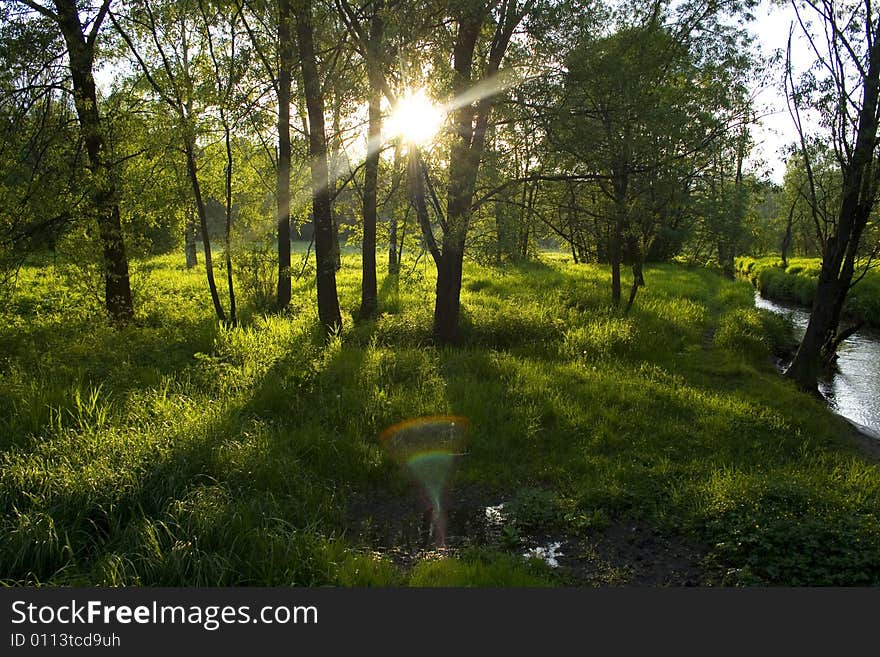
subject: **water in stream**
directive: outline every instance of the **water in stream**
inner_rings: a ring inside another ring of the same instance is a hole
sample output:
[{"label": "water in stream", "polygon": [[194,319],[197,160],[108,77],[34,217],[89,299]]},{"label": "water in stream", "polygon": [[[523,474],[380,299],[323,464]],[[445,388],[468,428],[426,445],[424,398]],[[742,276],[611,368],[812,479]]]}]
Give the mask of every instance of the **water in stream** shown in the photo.
[{"label": "water in stream", "polygon": [[[851,421],[868,429],[876,438],[880,438],[880,330],[862,329],[843,343],[839,349],[838,371],[829,378],[820,382],[820,390],[833,410]],[[809,311],[802,307],[764,299],[757,291],[755,297],[755,306],[789,317],[794,327],[798,340],[804,334],[809,318]]]}]

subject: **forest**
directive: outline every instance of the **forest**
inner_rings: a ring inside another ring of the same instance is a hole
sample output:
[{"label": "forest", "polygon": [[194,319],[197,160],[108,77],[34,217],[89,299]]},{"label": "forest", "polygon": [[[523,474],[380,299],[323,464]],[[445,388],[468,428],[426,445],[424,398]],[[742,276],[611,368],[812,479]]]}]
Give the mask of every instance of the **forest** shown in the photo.
[{"label": "forest", "polygon": [[[827,586],[880,585],[880,361],[880,232],[875,205],[880,188],[880,11],[867,0],[794,0],[774,4],[789,14],[787,49],[769,52],[751,29],[768,4],[750,0],[0,0],[0,584],[7,586]],[[767,90],[783,98],[793,138],[784,151],[784,176],[774,180],[758,146]],[[853,344],[869,346],[857,416],[847,415],[838,384],[848,381]],[[801,309],[804,326],[757,303],[761,298]]]}]

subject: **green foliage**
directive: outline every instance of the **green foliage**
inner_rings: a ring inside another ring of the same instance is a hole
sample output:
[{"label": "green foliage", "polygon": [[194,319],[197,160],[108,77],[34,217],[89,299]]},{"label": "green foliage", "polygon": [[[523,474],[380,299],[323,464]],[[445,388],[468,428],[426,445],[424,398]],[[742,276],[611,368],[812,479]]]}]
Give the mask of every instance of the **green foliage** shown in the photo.
[{"label": "green foliage", "polygon": [[234,272],[241,291],[255,310],[263,312],[270,310],[273,306],[276,300],[278,268],[278,259],[276,250],[271,242],[251,242],[245,244],[234,251],[232,259]]}]

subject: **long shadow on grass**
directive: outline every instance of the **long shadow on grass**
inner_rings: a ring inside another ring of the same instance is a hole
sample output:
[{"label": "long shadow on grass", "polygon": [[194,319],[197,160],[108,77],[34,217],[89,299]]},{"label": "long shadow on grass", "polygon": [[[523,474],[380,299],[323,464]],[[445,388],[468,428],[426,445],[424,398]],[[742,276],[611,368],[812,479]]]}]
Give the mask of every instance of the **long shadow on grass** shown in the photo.
[{"label": "long shadow on grass", "polygon": [[192,367],[195,353],[210,351],[218,329],[216,322],[208,318],[165,320],[161,326],[136,325],[117,330],[103,322],[71,322],[61,330],[52,326],[35,327],[16,336],[13,342],[8,342],[12,370],[5,373],[6,381],[0,387],[0,450],[14,445],[25,446],[29,436],[39,436],[52,432],[51,423],[58,420],[65,424],[76,423],[84,413],[104,408],[112,414],[114,407],[134,391],[154,389],[164,381],[178,377]]},{"label": "long shadow on grass", "polygon": [[[375,455],[357,428],[365,419],[359,409],[358,387],[353,385],[366,353],[362,348],[341,349],[312,344],[311,348],[291,346],[292,354],[275,362],[267,373],[240,397],[205,403],[202,415],[157,441],[155,450],[145,449],[142,460],[116,484],[84,481],[89,469],[78,466],[66,475],[74,480],[53,490],[1,490],[7,530],[0,545],[6,581],[167,584],[326,583],[330,566],[322,561],[332,536],[340,533],[345,493],[350,481],[363,477]],[[110,444],[107,459],[122,445]]]}]

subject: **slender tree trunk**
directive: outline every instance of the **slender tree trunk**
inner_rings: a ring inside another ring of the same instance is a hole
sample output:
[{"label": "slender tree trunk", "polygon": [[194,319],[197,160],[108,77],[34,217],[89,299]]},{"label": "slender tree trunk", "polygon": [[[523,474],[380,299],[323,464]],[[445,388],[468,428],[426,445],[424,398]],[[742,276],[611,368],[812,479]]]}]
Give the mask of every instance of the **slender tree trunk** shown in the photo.
[{"label": "slender tree trunk", "polygon": [[210,235],[207,220],[207,215],[198,175],[197,166],[194,150],[194,138],[190,133],[190,126],[182,126],[187,133],[184,138],[187,169],[193,191],[201,232],[208,285],[215,312],[219,320],[226,322],[226,316],[220,300],[214,275]]},{"label": "slender tree trunk", "polygon": [[614,212],[615,216],[609,248],[609,254],[612,273],[612,302],[615,307],[619,306],[621,302],[621,267],[623,256],[623,233],[626,210],[625,202],[627,185],[625,180],[619,180],[615,182],[616,195]]},{"label": "slender tree trunk", "polygon": [[639,288],[645,285],[642,262],[643,257],[637,241],[634,237],[630,236],[627,241],[629,256],[631,263],[633,278],[632,284],[628,301],[625,309],[625,313],[629,313],[634,303]]},{"label": "slender tree trunk", "polygon": [[[402,249],[402,243],[398,249],[398,211],[399,207],[396,204],[392,206],[389,218],[389,237],[388,260],[388,273],[393,276],[399,275],[400,257]],[[398,139],[398,143],[395,148],[394,169],[395,181],[400,179],[398,177],[398,172],[405,170],[402,165],[402,149]],[[407,204],[407,212],[409,207]]]},{"label": "slender tree trunk", "polygon": [[792,242],[793,216],[794,218],[795,203],[793,202],[788,213],[784,235],[780,245],[780,252],[783,269],[787,267],[788,252]]},{"label": "slender tree trunk", "polygon": [[381,104],[383,80],[382,59],[381,49],[383,40],[384,25],[381,13],[384,3],[380,0],[375,6],[370,28],[369,47],[370,51],[367,60],[369,84],[368,117],[368,152],[365,164],[363,206],[362,276],[360,317],[364,319],[375,315],[378,303],[377,297],[376,250],[377,215],[377,194],[382,124]]},{"label": "slender tree trunk", "polygon": [[[334,197],[338,192],[337,187],[342,158],[341,100],[337,93],[333,95],[334,104],[332,109],[333,123],[333,130],[329,158],[329,173],[330,189]],[[341,250],[339,234],[339,213],[336,205],[331,202],[332,234],[332,253],[336,271],[341,270]]]},{"label": "slender tree trunk", "polygon": [[388,259],[388,273],[391,275],[397,275],[399,272],[398,247],[398,224],[396,212],[392,212],[389,217],[389,236]]},{"label": "slender tree trunk", "polygon": [[186,265],[189,270],[197,265],[196,224],[192,216],[188,212],[185,224],[185,245]]},{"label": "slender tree trunk", "polygon": [[291,264],[290,187],[291,153],[290,119],[291,81],[294,62],[293,49],[293,39],[290,29],[291,8],[289,0],[278,0],[279,18],[278,32],[279,66],[277,98],[278,102],[278,164],[276,174],[276,213],[278,246],[278,273],[276,307],[279,311],[287,307],[291,299]]},{"label": "slender tree trunk", "polygon": [[97,220],[102,249],[105,289],[105,308],[115,321],[129,321],[134,315],[127,257],[119,210],[115,175],[106,152],[106,142],[98,108],[97,91],[93,76],[94,58],[94,44],[86,39],[76,5],[72,0],[55,0],[59,27],[68,49],[70,68],[74,92],[74,102],[83,139],[88,157],[88,167],[92,175],[91,197],[97,213]]},{"label": "slender tree trunk", "polygon": [[230,305],[229,318],[229,323],[232,327],[237,325],[236,297],[235,297],[232,261],[231,252],[231,231],[233,210],[232,199],[233,166],[234,162],[231,141],[231,128],[223,117],[227,163],[225,174],[225,229],[224,233],[225,249],[225,261],[227,273],[227,282]]},{"label": "slender tree trunk", "polygon": [[342,325],[336,286],[336,268],[333,256],[333,228],[324,115],[324,104],[314,47],[311,11],[311,4],[305,0],[297,0],[295,7],[296,27],[309,127],[309,144],[315,242],[317,291],[319,320],[327,332],[339,331]]}]

